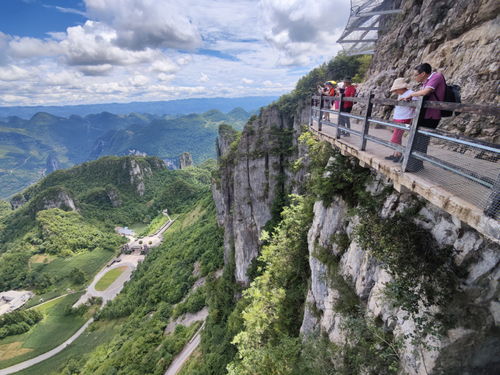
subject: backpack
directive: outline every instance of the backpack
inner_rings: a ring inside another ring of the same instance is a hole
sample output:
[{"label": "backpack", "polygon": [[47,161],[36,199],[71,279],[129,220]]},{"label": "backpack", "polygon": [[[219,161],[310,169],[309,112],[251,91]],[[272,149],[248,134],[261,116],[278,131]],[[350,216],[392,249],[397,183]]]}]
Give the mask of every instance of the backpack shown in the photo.
[{"label": "backpack", "polygon": [[[461,103],[461,97],[460,93],[461,89],[460,86],[456,85],[450,85],[446,84],[444,100],[444,102],[459,103]],[[441,117],[450,117],[453,115],[453,111],[447,110],[441,110]],[[461,113],[459,112],[455,112],[455,115],[459,115]]]}]

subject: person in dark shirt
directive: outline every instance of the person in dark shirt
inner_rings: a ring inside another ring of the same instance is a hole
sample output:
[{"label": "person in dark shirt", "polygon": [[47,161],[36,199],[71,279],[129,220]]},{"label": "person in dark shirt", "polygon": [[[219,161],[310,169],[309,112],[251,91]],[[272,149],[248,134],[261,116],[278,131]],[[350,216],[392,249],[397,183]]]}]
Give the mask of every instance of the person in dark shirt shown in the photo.
[{"label": "person in dark shirt", "polygon": [[[430,64],[426,63],[422,63],[415,67],[414,75],[414,79],[418,82],[422,84],[421,89],[409,95],[403,100],[411,100],[415,97],[424,96],[427,100],[434,101],[444,101],[446,88],[446,82],[444,76],[438,72],[433,72]],[[419,120],[418,127],[424,127],[434,129],[438,127],[441,117],[441,109],[427,108],[422,119]],[[414,142],[414,146],[413,150],[426,154],[429,142],[429,137],[417,133]],[[410,158],[407,169],[408,172],[416,172],[423,169],[423,161],[414,158]]]}]

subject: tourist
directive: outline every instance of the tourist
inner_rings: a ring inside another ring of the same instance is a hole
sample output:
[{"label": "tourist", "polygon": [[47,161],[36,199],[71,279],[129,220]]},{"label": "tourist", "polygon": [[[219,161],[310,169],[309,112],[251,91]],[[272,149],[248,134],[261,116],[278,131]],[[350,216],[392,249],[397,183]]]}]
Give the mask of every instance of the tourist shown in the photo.
[{"label": "tourist", "polygon": [[[325,91],[324,95],[333,97],[336,93],[335,89],[336,83],[335,81],[328,81],[324,83]],[[328,121],[330,121],[330,117],[328,111],[323,118],[327,120]],[[330,106],[327,106],[328,109],[333,109],[333,103],[330,102]]]},{"label": "tourist", "polygon": [[[446,84],[444,76],[438,72],[432,72],[431,64],[423,63],[415,67],[414,78],[417,82],[422,84],[421,90],[411,93],[405,100],[412,100],[413,98],[422,96],[431,101],[444,101],[445,98]],[[418,127],[423,127],[436,129],[441,119],[441,113],[440,109],[426,108],[423,116],[418,123]],[[418,133],[415,136],[413,151],[417,151],[426,154],[429,142],[429,137]],[[410,158],[407,168],[407,172],[416,172],[423,169],[423,161],[414,158]]]},{"label": "tourist", "polygon": [[[400,124],[410,124],[414,116],[415,112],[414,108],[401,106],[395,106],[393,116],[393,121]],[[406,98],[414,92],[408,89],[408,84],[404,78],[397,78],[394,82],[390,90],[391,93],[396,93],[398,96],[398,101]],[[392,136],[390,140],[391,143],[402,145],[402,137],[404,133],[403,129],[394,128]],[[394,162],[398,163],[402,161],[403,157],[402,153],[396,150],[392,155],[385,157],[385,159],[394,161]]]},{"label": "tourist", "polygon": [[[350,77],[346,77],[343,81],[343,88],[340,89],[340,93],[344,93],[344,97],[356,97],[356,88],[352,84],[352,80]],[[348,117],[339,115],[338,123],[339,125],[350,129],[350,118]],[[344,101],[342,105],[341,112],[351,113],[353,105],[353,102],[349,101]],[[350,136],[350,133],[344,131],[340,133],[345,136]],[[335,102],[335,109],[339,110],[339,102]]]}]

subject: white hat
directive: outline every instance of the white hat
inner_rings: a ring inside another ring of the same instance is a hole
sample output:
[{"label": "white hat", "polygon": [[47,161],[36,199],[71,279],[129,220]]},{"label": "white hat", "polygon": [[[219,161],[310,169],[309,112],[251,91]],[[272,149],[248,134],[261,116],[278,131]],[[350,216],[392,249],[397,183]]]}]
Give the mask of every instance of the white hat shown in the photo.
[{"label": "white hat", "polygon": [[396,78],[390,90],[392,92],[396,90],[401,89],[408,88],[409,85],[404,78]]}]

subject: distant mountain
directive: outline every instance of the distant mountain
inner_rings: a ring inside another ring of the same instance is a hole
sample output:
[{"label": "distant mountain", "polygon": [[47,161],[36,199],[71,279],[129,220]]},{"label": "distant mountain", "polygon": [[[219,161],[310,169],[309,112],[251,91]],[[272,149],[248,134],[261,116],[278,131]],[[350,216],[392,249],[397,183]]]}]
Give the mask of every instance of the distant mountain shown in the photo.
[{"label": "distant mountain", "polygon": [[0,198],[6,198],[26,187],[52,171],[62,168],[67,168],[80,163],[107,155],[117,155],[122,156],[131,154],[157,156],[174,163],[183,152],[190,152],[195,163],[200,163],[208,158],[215,157],[215,141],[217,134],[218,125],[224,122],[241,129],[251,114],[239,106],[226,114],[218,110],[210,110],[202,114],[176,115],[161,116],[150,114],[131,113],[126,115],[117,115],[107,112],[83,116],[72,115],[67,118],[44,112],[35,113],[30,119],[25,120],[17,116],[10,116],[0,122]]},{"label": "distant mountain", "polygon": [[121,103],[115,103],[84,105],[54,106],[24,106],[0,107],[0,122],[2,117],[17,116],[24,119],[30,118],[38,112],[43,112],[50,113],[57,116],[68,117],[72,115],[84,116],[95,113],[100,113],[106,111],[117,114],[128,114],[132,112],[141,113],[146,113],[156,115],[182,115],[192,113],[201,113],[214,109],[224,112],[230,111],[234,108],[239,107],[248,112],[254,111],[263,106],[265,106],[277,99],[275,96],[256,96],[252,97],[232,98],[201,98],[185,99],[166,101]]}]

